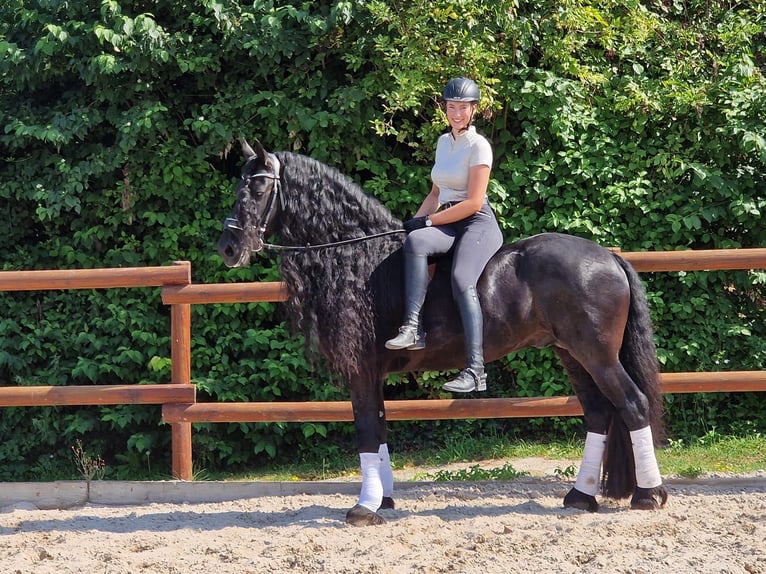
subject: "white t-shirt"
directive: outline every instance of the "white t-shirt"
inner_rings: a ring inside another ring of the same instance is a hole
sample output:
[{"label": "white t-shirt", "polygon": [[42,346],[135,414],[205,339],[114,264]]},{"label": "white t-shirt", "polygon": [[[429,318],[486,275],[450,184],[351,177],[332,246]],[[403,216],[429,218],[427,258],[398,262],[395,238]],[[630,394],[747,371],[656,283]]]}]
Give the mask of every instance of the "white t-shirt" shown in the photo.
[{"label": "white t-shirt", "polygon": [[469,170],[472,166],[483,165],[492,167],[493,159],[493,152],[490,144],[483,136],[477,133],[474,126],[471,126],[454,140],[451,133],[442,134],[437,141],[435,160],[431,173],[432,182],[439,188],[439,203],[467,200],[467,190]]}]

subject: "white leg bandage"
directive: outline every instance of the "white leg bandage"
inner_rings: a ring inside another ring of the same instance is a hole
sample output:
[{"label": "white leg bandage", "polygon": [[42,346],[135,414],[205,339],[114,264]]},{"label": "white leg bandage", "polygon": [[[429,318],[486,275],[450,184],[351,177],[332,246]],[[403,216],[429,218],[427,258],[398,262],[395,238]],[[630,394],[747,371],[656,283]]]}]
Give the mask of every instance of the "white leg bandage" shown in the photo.
[{"label": "white leg bandage", "polygon": [[379,453],[360,453],[360,461],[362,473],[362,486],[360,496],[357,504],[375,512],[380,508],[383,495],[383,488],[380,473],[381,462]]},{"label": "white leg bandage", "polygon": [[389,451],[386,443],[380,445],[379,451],[380,461],[379,473],[382,485],[382,494],[386,497],[392,497],[394,486],[394,479],[391,464]]},{"label": "white leg bandage", "polygon": [[583,459],[577,477],[574,487],[579,491],[590,496],[594,496],[598,493],[601,476],[601,471],[602,461],[606,446],[607,435],[589,432],[586,435]]},{"label": "white leg bandage", "polygon": [[647,427],[634,431],[630,431],[636,471],[636,476],[637,486],[641,488],[652,488],[662,485],[662,480],[656,459],[651,428]]}]

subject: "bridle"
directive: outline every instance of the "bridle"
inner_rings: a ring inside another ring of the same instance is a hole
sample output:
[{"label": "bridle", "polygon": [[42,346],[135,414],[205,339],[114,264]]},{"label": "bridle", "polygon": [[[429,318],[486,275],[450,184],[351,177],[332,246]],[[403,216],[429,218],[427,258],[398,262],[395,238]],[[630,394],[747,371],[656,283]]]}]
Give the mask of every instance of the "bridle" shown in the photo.
[{"label": "bridle", "polygon": [[[236,217],[227,217],[223,223],[224,230],[243,232],[254,229],[258,232],[259,237],[263,237],[276,205],[277,197],[280,197],[282,210],[285,210],[285,202],[282,193],[282,183],[280,174],[281,164],[276,156],[268,153],[274,167],[274,173],[264,171],[249,175],[242,175],[242,180],[248,188],[251,181],[256,178],[264,178],[272,180],[272,187],[265,210],[258,224],[243,226]],[[308,251],[332,247],[369,240],[380,237],[407,232],[403,229],[397,229],[359,237],[322,244],[299,246],[285,246],[261,242],[262,248],[278,251]]]},{"label": "bridle", "polygon": [[[257,178],[264,178],[272,180],[272,186],[266,207],[259,223],[255,226],[251,224],[246,227],[242,225],[236,217],[227,217],[223,223],[224,230],[231,230],[243,232],[249,229],[256,228],[261,237],[265,232],[269,221],[275,208],[277,196],[281,196],[281,179],[280,175],[281,165],[277,157],[269,153],[274,169],[273,173],[264,171],[249,175],[242,175],[241,178],[247,188],[249,188],[251,181]],[[284,200],[282,197],[282,207],[284,210]]]}]

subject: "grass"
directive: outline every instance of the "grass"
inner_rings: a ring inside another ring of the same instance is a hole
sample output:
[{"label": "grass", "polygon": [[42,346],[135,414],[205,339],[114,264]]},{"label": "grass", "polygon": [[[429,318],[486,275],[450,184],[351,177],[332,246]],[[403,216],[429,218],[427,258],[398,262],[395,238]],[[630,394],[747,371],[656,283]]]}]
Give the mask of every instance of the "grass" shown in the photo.
[{"label": "grass", "polygon": [[668,446],[658,452],[658,461],[663,474],[674,474],[694,479],[704,473],[719,473],[723,472],[736,474],[766,469],[766,437],[758,433],[744,437],[719,436],[712,431],[690,443],[671,440]]},{"label": "grass", "polygon": [[[582,440],[558,441],[546,443],[529,442],[499,437],[481,438],[464,437],[432,451],[392,452],[392,462],[395,469],[430,467],[466,462],[466,469],[416,473],[416,479],[431,480],[462,480],[511,479],[526,474],[514,469],[511,462],[505,460],[498,468],[480,468],[477,463],[490,460],[537,457],[562,462],[562,468],[556,468],[555,475],[565,478],[575,477],[582,454]],[[766,436],[758,433],[742,437],[718,435],[713,431],[693,441],[671,440],[667,446],[656,451],[662,474],[696,478],[707,473],[743,473],[766,469]],[[358,454],[351,452],[331,458],[265,468],[257,471],[239,474],[225,474],[204,473],[207,480],[251,480],[270,481],[325,480],[358,474]]]},{"label": "grass", "polygon": [[451,481],[503,480],[511,480],[530,474],[527,472],[516,470],[509,462],[500,467],[485,469],[481,468],[478,464],[473,465],[466,469],[461,469],[453,471],[447,470],[439,470],[432,473],[425,473],[423,479],[446,482]]}]

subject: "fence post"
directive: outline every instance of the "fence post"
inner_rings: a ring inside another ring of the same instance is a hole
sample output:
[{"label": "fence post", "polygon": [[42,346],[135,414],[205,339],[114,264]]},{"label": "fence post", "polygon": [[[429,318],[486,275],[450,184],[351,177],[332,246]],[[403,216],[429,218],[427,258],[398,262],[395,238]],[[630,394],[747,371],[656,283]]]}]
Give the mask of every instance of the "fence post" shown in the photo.
[{"label": "fence post", "polygon": [[[172,304],[171,309],[171,382],[177,384],[191,384],[191,304]],[[181,480],[192,480],[193,476],[192,467],[192,446],[191,423],[172,423],[172,466],[173,478]],[[188,262],[175,262],[179,265],[188,265]]]}]

